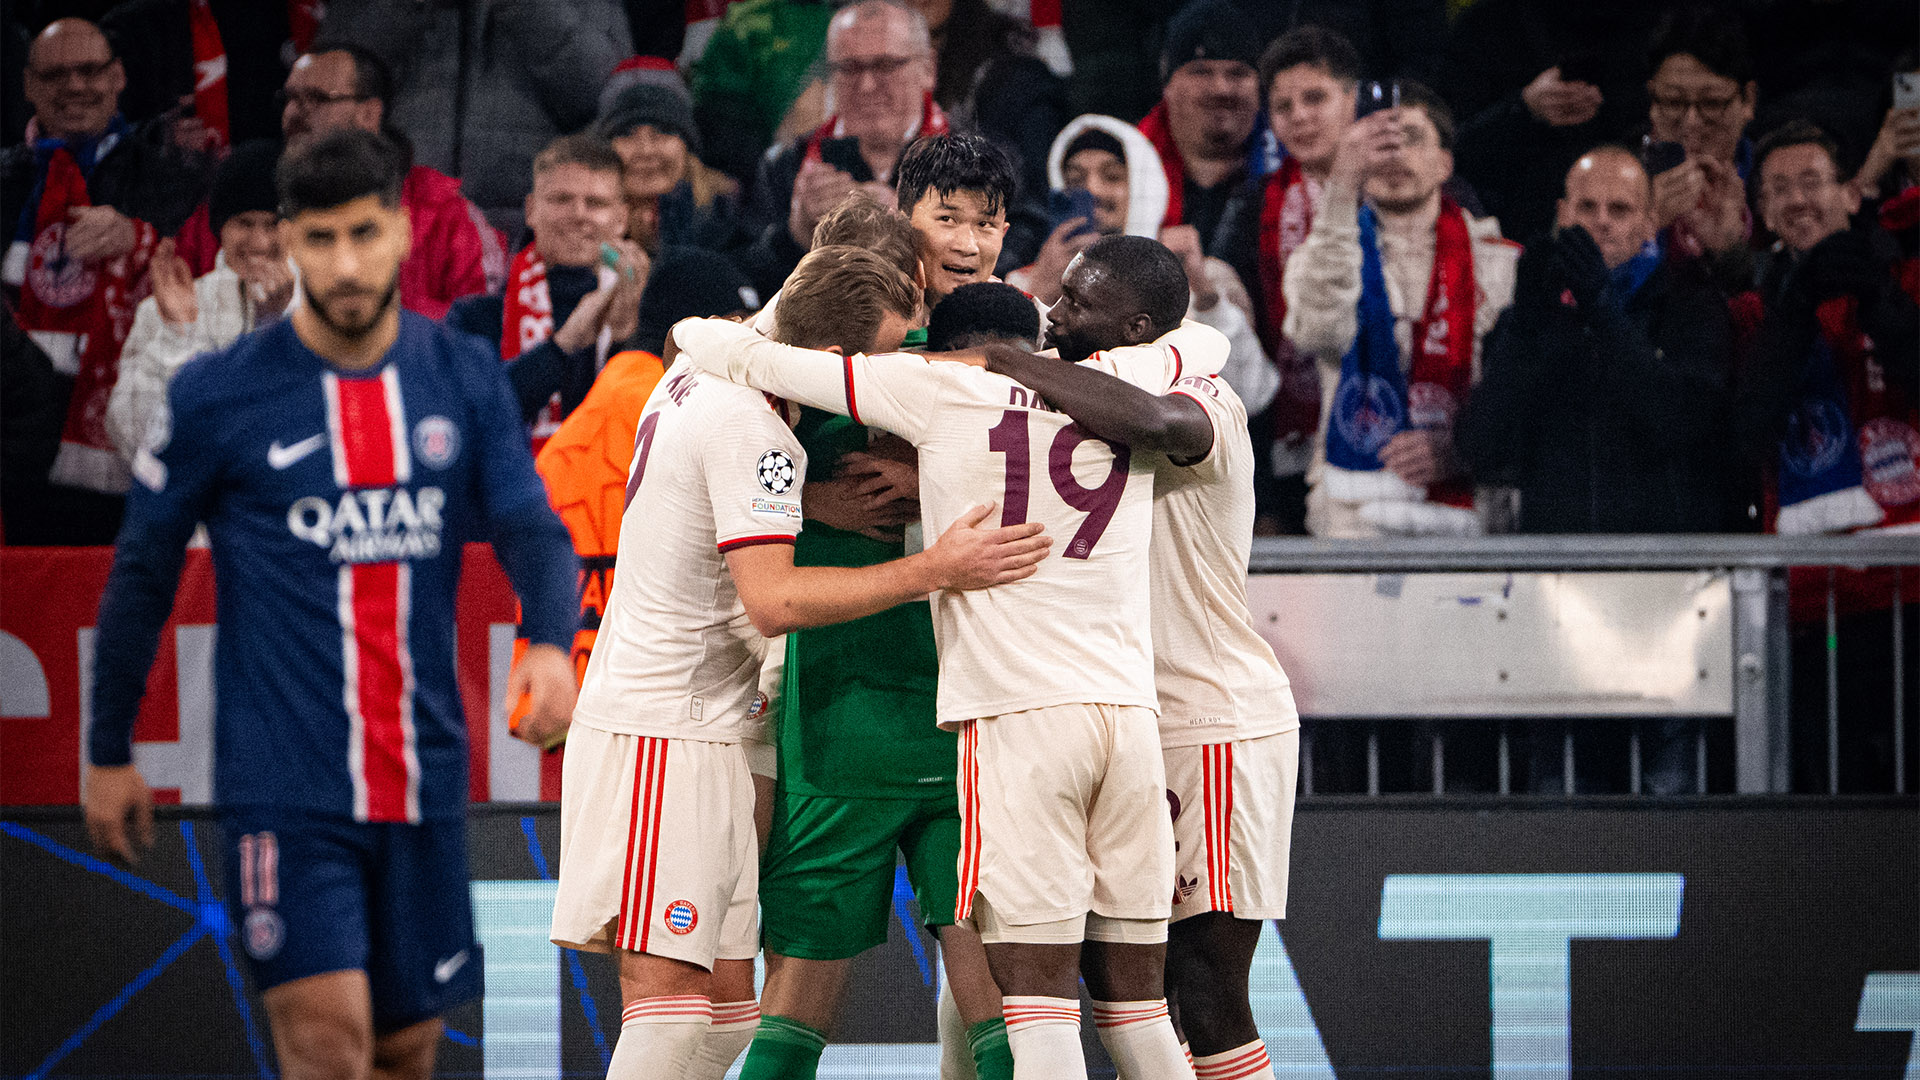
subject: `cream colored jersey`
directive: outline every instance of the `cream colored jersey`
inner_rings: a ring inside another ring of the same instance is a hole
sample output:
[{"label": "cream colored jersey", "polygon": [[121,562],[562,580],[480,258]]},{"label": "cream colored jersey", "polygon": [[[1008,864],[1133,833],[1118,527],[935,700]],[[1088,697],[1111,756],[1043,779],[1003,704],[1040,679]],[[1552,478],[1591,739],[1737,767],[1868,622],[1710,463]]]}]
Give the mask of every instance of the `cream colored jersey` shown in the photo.
[{"label": "cream colored jersey", "polygon": [[576,708],[574,722],[614,733],[719,742],[758,737],[765,718],[750,715],[767,644],[744,614],[724,553],[753,544],[793,542],[801,527],[801,486],[806,460],[799,442],[766,394],[679,367],[656,387],[641,416],[621,527],[614,583]]},{"label": "cream colored jersey", "polygon": [[[934,627],[941,661],[936,716],[948,728],[970,719],[1073,703],[1156,707],[1149,625],[1148,548],[1151,536],[1153,459],[1095,438],[1013,380],[975,368],[902,354],[846,357],[783,346],[733,323],[709,320],[679,324],[674,333],[682,347],[734,380],[898,434],[918,448],[924,535],[936,538],[967,509],[987,502],[999,505],[998,523],[1042,522],[1054,545],[1033,576],[1006,586],[933,597]],[[1180,377],[1185,352],[1226,351],[1225,339],[1207,327],[1182,327],[1153,344],[1104,352],[1100,366],[1133,384],[1159,394]],[[1217,370],[1217,359],[1209,355],[1202,369]]]},{"label": "cream colored jersey", "polygon": [[1270,647],[1256,631],[1246,600],[1246,577],[1254,519],[1254,460],[1244,404],[1218,375],[1186,375],[1170,391],[1192,398],[1206,411],[1216,434],[1207,456],[1185,467],[1161,459],[1155,485],[1151,549],[1152,633],[1162,746],[1168,748],[1251,739],[1298,728],[1299,721],[1288,679]]}]

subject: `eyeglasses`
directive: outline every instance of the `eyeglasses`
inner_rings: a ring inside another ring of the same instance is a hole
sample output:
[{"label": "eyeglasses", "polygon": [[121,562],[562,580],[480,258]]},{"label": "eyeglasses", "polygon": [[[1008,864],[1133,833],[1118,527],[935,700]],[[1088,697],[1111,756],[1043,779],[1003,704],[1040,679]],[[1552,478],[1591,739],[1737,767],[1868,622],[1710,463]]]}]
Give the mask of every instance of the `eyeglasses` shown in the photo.
[{"label": "eyeglasses", "polygon": [[1690,98],[1682,94],[1664,93],[1650,88],[1651,113],[1667,122],[1681,121],[1689,110],[1696,110],[1704,122],[1715,123],[1725,118],[1728,112],[1739,99],[1739,95]]},{"label": "eyeglasses", "polygon": [[305,110],[312,110],[330,104],[342,102],[356,102],[367,100],[367,96],[348,91],[326,91],[315,89],[283,89],[275,93],[276,108],[284,110],[287,105],[297,103]]},{"label": "eyeglasses", "polygon": [[867,59],[854,59],[830,62],[827,66],[833,77],[855,83],[864,75],[871,75],[878,79],[883,79],[898,73],[907,66],[923,58],[918,56],[883,56]]},{"label": "eyeglasses", "polygon": [[92,82],[107,74],[115,62],[112,58],[102,61],[86,62],[37,68],[29,66],[26,71],[29,76],[38,81],[46,83],[62,83],[75,76],[86,82]]}]

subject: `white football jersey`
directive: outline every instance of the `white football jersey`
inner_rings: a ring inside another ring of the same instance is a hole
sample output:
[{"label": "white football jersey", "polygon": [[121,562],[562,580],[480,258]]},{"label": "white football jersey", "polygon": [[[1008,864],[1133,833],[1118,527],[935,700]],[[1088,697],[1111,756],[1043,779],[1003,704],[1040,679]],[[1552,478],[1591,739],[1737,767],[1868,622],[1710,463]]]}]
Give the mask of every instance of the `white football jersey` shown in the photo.
[{"label": "white football jersey", "polygon": [[[923,528],[930,543],[969,508],[989,502],[1000,508],[985,524],[1044,523],[1053,548],[1032,577],[990,589],[935,595],[932,610],[941,663],[936,715],[944,727],[979,718],[1069,703],[1156,707],[1151,650],[1148,565],[1155,459],[1097,439],[1015,381],[977,368],[904,354],[842,356],[780,345],[734,323],[708,320],[679,324],[676,339],[705,365],[724,363],[726,376],[793,401],[845,415],[903,437],[918,449]],[[1188,326],[1146,345],[1101,353],[1100,367],[1152,393],[1164,392],[1183,372],[1182,350],[1225,353],[1225,339],[1204,326]],[[1193,362],[1203,370],[1217,370],[1218,357]]]},{"label": "white football jersey", "polygon": [[614,733],[720,742],[760,737],[764,716],[749,717],[767,644],[744,613],[724,553],[757,543],[792,543],[801,528],[805,452],[768,395],[680,365],[658,384],[641,414],[611,594],[576,707],[575,722]]},{"label": "white football jersey", "polygon": [[1162,459],[1156,477],[1151,548],[1152,632],[1162,745],[1169,748],[1256,738],[1297,728],[1300,723],[1288,680],[1274,653],[1255,628],[1246,599],[1246,577],[1254,519],[1254,459],[1244,404],[1218,375],[1187,375],[1177,380],[1171,392],[1189,396],[1205,409],[1214,427],[1214,443],[1205,458],[1184,467]]}]

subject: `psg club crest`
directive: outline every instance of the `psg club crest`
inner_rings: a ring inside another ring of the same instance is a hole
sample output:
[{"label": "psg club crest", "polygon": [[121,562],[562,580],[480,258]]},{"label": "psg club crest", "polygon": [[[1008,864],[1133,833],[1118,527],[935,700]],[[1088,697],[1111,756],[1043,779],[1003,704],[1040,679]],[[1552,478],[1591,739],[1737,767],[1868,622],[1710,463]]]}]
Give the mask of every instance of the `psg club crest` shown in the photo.
[{"label": "psg club crest", "polygon": [[413,447],[415,456],[429,468],[444,469],[452,462],[459,450],[459,431],[450,420],[443,416],[431,415],[420,420],[413,431]]},{"label": "psg club crest", "polygon": [[284,942],[285,928],[281,917],[273,910],[266,908],[254,908],[248,912],[243,924],[243,939],[246,950],[255,960],[264,962],[274,957],[280,950]]},{"label": "psg club crest", "polygon": [[65,222],[55,222],[37,236],[31,245],[27,279],[32,291],[42,303],[54,308],[69,308],[86,300],[94,294],[97,282],[96,274],[79,260],[68,256],[64,243]]},{"label": "psg club crest", "polygon": [[1782,465],[1797,476],[1812,477],[1823,474],[1835,466],[1850,444],[1850,424],[1840,405],[1834,401],[1815,399],[1806,402],[1789,417],[1786,435],[1783,441]]},{"label": "psg club crest", "polygon": [[1908,425],[1888,417],[1880,417],[1863,424],[1859,437],[1864,485],[1877,504],[1885,507],[1904,506],[1920,499],[1920,436]]},{"label": "psg club crest", "polygon": [[668,930],[677,935],[685,935],[694,930],[698,923],[698,915],[696,907],[688,900],[676,900],[669,904],[663,912],[663,919]]},{"label": "psg club crest", "polygon": [[1338,388],[1332,408],[1332,420],[1349,446],[1362,455],[1375,455],[1399,431],[1406,426],[1407,414],[1406,407],[1394,385],[1384,378],[1369,374],[1363,379],[1343,379]]},{"label": "psg club crest", "polygon": [[782,450],[770,449],[759,458],[756,468],[758,482],[769,494],[782,495],[791,490],[796,480],[796,469],[792,458]]}]

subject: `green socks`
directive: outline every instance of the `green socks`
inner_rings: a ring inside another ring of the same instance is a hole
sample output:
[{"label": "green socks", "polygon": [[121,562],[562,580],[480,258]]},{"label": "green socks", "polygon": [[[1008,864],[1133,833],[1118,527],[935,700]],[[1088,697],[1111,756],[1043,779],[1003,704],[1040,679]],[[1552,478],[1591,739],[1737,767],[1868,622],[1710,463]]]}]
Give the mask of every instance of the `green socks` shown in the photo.
[{"label": "green socks", "polygon": [[[814,1080],[827,1039],[824,1033],[802,1022],[781,1016],[763,1015],[756,1030],[741,1070],[740,1080]],[[1005,1074],[1006,1080],[1011,1079],[1011,1058],[1008,1054],[1008,1070]],[[1005,1037],[1003,1032],[999,1038],[1005,1054]]]},{"label": "green socks", "polygon": [[971,1025],[967,1030],[967,1042],[975,1064],[977,1080],[1014,1080],[1014,1063],[1008,1040],[1006,1023],[1003,1019],[994,1018]]}]

